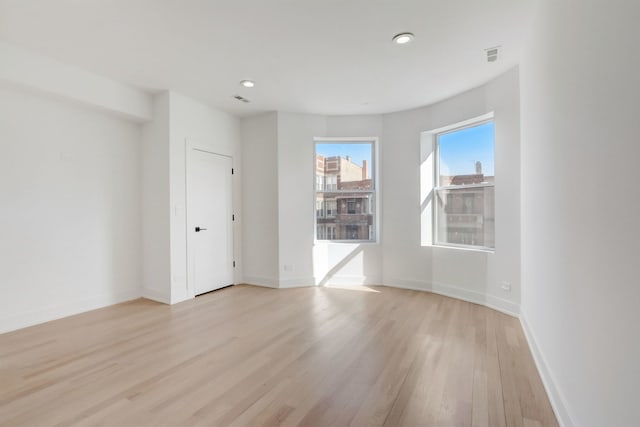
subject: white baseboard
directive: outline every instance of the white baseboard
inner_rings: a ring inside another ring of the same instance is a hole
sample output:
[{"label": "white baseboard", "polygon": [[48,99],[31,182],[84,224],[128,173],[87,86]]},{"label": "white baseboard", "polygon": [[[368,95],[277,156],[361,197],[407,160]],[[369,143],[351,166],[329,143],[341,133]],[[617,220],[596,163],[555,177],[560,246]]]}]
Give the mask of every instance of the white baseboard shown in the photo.
[{"label": "white baseboard", "polygon": [[315,279],[312,277],[301,277],[299,278],[280,279],[278,287],[281,288],[291,288],[306,287],[315,286]]},{"label": "white baseboard", "polygon": [[466,289],[451,285],[438,282],[432,282],[432,292],[446,296],[457,298],[466,301],[482,305],[495,310],[514,317],[519,317],[520,308],[519,304],[494,296]]},{"label": "white baseboard", "polygon": [[[375,277],[361,276],[343,276],[337,275],[332,277],[324,284],[339,286],[372,286],[381,285],[398,288],[430,292],[467,301],[488,307],[517,318],[519,314],[519,304],[494,296],[481,293],[442,283],[400,279],[389,279],[385,281]],[[312,278],[296,278],[280,280],[277,286],[274,280],[256,277],[245,277],[245,283],[255,285],[276,288],[292,288],[312,286],[317,281]]]},{"label": "white baseboard", "polygon": [[147,299],[166,304],[170,304],[170,297],[163,292],[152,289],[146,288],[142,288],[142,297]]},{"label": "white baseboard", "polygon": [[514,317],[518,317],[520,309],[519,304],[497,297],[439,282],[433,282],[399,279],[389,279],[384,282],[384,285],[398,288],[430,292],[482,305],[495,310]]},{"label": "white baseboard", "polygon": [[[368,286],[381,285],[382,281],[380,278],[376,277],[356,275],[333,275],[327,280],[322,285],[349,286]],[[319,282],[320,280],[315,279]]]},{"label": "white baseboard", "polygon": [[386,286],[403,289],[431,292],[432,288],[430,283],[422,281],[411,280],[399,279],[389,279],[384,282],[384,286]]},{"label": "white baseboard", "polygon": [[141,290],[138,288],[130,291],[122,292],[115,294],[104,294],[92,296],[75,300],[65,304],[53,306],[12,315],[0,318],[0,333],[4,333],[73,315],[139,298],[141,297]]},{"label": "white baseboard", "polygon": [[[274,288],[279,288],[284,289],[305,287],[318,286],[316,277],[303,277],[283,279],[278,280],[262,277],[245,276],[243,283],[253,285]],[[334,276],[324,284],[328,285],[347,286],[364,286],[380,285],[382,281],[378,278],[363,276]]]},{"label": "white baseboard", "polygon": [[246,276],[245,274],[243,283],[251,285],[266,287],[273,288],[278,288],[279,286],[278,280],[276,278],[272,278],[253,276]]},{"label": "white baseboard", "polygon": [[533,358],[554,412],[560,427],[573,427],[575,424],[567,409],[566,400],[561,392],[556,385],[555,377],[548,367],[544,355],[538,346],[534,335],[527,320],[525,313],[521,312],[519,317],[527,341],[532,353]]}]

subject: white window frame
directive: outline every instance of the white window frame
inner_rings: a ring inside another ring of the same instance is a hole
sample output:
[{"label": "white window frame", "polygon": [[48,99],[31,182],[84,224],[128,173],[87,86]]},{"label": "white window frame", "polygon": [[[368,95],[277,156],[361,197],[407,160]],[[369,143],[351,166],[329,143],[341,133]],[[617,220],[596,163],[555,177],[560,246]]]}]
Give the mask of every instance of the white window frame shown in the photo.
[{"label": "white window frame", "polygon": [[[437,204],[438,192],[442,191],[492,187],[495,193],[495,177],[493,183],[487,183],[460,185],[456,185],[440,186],[440,147],[439,140],[441,136],[474,127],[493,122],[495,127],[495,122],[493,112],[477,118],[469,120],[429,132],[433,135],[434,152],[433,179],[433,183],[432,224],[431,224],[433,240],[432,245],[438,247],[466,249],[471,250],[494,253],[495,247],[462,244],[442,242],[438,240],[438,202]],[[495,136],[494,138],[494,163],[495,161]]]},{"label": "white window frame", "polygon": [[[373,221],[375,225],[375,240],[318,240],[317,231],[317,220],[315,208],[315,202],[312,206],[314,207],[314,244],[379,244],[381,235],[380,222],[381,209],[379,184],[379,170],[377,161],[379,154],[379,137],[314,137],[313,164],[313,177],[314,189],[313,196],[315,201],[317,192],[315,184],[315,179],[317,166],[316,159],[317,154],[316,149],[316,144],[329,144],[333,143],[338,144],[354,144],[359,143],[372,145],[372,157],[370,166],[373,187],[372,190],[349,190],[348,193],[362,193],[366,194],[373,193],[375,202],[375,209]],[[335,193],[340,191],[336,190],[323,190],[325,191]],[[336,212],[334,216],[337,216],[338,205],[336,202]]]}]

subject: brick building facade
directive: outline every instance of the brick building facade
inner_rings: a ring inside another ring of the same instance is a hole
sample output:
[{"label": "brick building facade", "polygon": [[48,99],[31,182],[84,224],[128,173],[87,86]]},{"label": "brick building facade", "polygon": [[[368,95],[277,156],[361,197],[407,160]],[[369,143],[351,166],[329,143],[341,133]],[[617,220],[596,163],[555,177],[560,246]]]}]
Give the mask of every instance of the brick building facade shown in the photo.
[{"label": "brick building facade", "polygon": [[374,240],[374,217],[375,205],[373,184],[369,176],[369,165],[365,159],[362,166],[355,164],[349,156],[345,158],[339,156],[325,157],[321,155],[316,155],[316,218],[317,232],[316,236],[318,240],[358,240],[363,241]]}]

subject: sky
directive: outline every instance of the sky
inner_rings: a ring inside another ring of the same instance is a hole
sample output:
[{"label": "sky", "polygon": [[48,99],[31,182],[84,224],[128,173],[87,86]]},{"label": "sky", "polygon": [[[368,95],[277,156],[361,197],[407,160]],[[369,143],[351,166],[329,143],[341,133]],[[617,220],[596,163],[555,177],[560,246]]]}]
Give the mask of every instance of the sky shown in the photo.
[{"label": "sky", "polygon": [[338,143],[316,143],[316,153],[326,157],[339,156],[346,158],[346,156],[350,156],[352,162],[360,166],[363,164],[363,160],[367,160],[369,167],[369,179],[371,172],[372,143]]},{"label": "sky", "polygon": [[[482,171],[485,176],[494,176],[494,123],[490,122],[450,133],[439,135],[440,161],[440,175],[460,175],[475,174],[475,162],[479,160],[482,164]],[[353,163],[361,166],[364,159],[371,165],[372,149],[372,143],[337,143],[316,143],[316,153],[326,157],[337,156],[343,157],[350,156]]]},{"label": "sky", "polygon": [[484,124],[445,134],[439,136],[440,162],[440,175],[458,175],[475,174],[475,161],[482,161],[482,171],[485,176],[494,176],[494,122],[489,122]]}]

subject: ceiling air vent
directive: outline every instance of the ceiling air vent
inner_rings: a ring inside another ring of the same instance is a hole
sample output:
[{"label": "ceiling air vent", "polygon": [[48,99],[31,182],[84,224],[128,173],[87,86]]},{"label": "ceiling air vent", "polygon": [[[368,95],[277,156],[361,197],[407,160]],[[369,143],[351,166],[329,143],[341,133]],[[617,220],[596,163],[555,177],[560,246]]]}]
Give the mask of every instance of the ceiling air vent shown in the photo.
[{"label": "ceiling air vent", "polygon": [[234,95],[233,97],[238,100],[245,103],[250,103],[250,100],[239,95]]},{"label": "ceiling air vent", "polygon": [[487,61],[489,62],[493,62],[497,61],[498,57],[499,49],[499,45],[498,47],[494,47],[486,49],[485,49],[487,56]]}]

